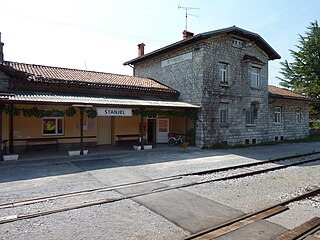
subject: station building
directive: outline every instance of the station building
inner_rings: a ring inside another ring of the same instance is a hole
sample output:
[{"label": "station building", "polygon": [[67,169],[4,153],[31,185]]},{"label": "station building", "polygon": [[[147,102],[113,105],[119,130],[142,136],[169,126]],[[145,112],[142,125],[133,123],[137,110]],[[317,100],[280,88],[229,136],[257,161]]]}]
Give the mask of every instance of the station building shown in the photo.
[{"label": "station building", "polygon": [[307,137],[309,135],[308,98],[290,91],[273,86],[268,86],[268,61],[281,58],[279,54],[258,34],[234,26],[232,27],[194,35],[192,32],[184,31],[182,40],[144,55],[144,43],[138,45],[138,57],[124,63],[133,67],[133,76],[55,67],[7,61],[3,58],[3,44],[0,39],[0,107],[2,113],[0,119],[0,138],[5,153],[28,151],[31,147],[48,143],[57,145],[58,149],[64,147],[69,148],[87,145],[115,145],[124,140],[132,140],[142,144],[167,143],[169,131],[186,135],[190,141],[201,147],[219,144],[229,145],[246,144],[254,144],[267,141],[277,141]]},{"label": "station building", "polygon": [[121,141],[130,140],[137,144],[146,144],[167,143],[169,131],[187,135],[189,130],[194,128],[194,120],[199,106],[178,100],[180,93],[176,90],[151,78],[143,77],[137,77],[106,73],[13,62],[3,60],[2,47],[1,43],[0,83],[1,125],[1,139],[5,153],[22,152],[28,151],[34,147],[45,144],[56,145],[58,149],[79,147],[80,142],[82,146],[93,145],[116,145]]},{"label": "station building", "polygon": [[[181,93],[179,98],[183,101],[200,106],[196,123],[196,145],[201,146],[211,146],[217,144],[231,145],[244,144],[254,144],[262,142],[301,138],[308,137],[309,131],[308,98],[274,86],[268,86],[268,61],[280,59],[280,55],[258,34],[234,26],[227,28],[216,30],[195,35],[187,31],[183,31],[183,40],[174,43],[146,54],[141,54],[137,57],[123,64],[133,67],[133,76],[150,77],[177,90]],[[144,53],[145,44],[138,44],[139,53]]]}]

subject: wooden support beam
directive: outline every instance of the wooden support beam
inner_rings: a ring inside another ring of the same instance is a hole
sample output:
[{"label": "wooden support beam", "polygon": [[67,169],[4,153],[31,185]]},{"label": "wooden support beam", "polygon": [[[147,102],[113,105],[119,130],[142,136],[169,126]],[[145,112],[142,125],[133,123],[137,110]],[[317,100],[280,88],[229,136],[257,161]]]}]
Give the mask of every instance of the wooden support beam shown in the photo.
[{"label": "wooden support beam", "polygon": [[83,121],[84,123],[83,118],[85,107],[79,107],[80,113],[80,155],[83,155],[84,154],[83,149],[84,148],[83,145]]},{"label": "wooden support beam", "polygon": [[[13,147],[14,130],[14,126],[13,115],[12,110],[9,115],[9,153],[12,154],[14,150]],[[13,104],[10,104],[10,108],[13,109]]]},{"label": "wooden support beam", "polygon": [[[144,128],[143,130],[144,126],[144,118],[142,114],[139,116],[141,116],[140,119],[140,137],[139,141],[141,146],[141,150],[144,150],[144,142],[143,138],[144,134]],[[142,113],[143,110],[144,109],[140,109]]]},{"label": "wooden support beam", "polygon": [[315,217],[299,226],[283,234],[276,238],[276,240],[293,240],[298,238],[320,225],[320,219],[319,217]]}]

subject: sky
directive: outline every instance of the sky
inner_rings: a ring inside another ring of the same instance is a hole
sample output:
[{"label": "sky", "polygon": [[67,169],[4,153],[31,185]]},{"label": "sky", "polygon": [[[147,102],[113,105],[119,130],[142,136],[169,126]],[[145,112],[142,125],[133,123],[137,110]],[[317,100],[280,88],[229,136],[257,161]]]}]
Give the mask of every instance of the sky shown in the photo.
[{"label": "sky", "polygon": [[0,25],[1,39],[4,44],[4,59],[8,61],[105,72],[132,75],[132,68],[128,66],[123,66],[123,63],[138,56],[137,43],[145,43],[145,54],[182,39],[182,33],[185,28],[185,10],[181,7],[196,8],[188,10],[188,30],[196,34],[228,27],[236,26],[258,34],[263,38],[281,55],[282,59],[269,62],[269,84],[279,85],[279,80],[275,77],[280,77],[280,62],[285,60],[292,61],[289,49],[295,50],[298,43],[299,34],[304,35],[307,26],[315,20],[320,21],[320,0],[240,0],[226,0],[222,1],[212,0],[88,0],[57,0],[53,1],[43,0],[0,0]]}]

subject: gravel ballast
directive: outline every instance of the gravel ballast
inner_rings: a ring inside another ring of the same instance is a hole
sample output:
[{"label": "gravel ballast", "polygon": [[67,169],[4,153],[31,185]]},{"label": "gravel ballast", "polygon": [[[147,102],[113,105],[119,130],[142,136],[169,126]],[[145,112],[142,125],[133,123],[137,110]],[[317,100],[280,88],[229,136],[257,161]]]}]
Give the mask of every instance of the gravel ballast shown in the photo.
[{"label": "gravel ballast", "polygon": [[[155,178],[240,164],[267,160],[271,158],[293,155],[287,144],[282,150],[280,145],[276,146],[220,151],[194,149],[190,148],[188,153],[179,153],[175,149],[162,152],[152,151],[139,152],[121,157],[107,156],[118,165],[108,168],[91,169],[86,171],[75,163],[70,162],[55,164],[46,163],[38,164],[0,165],[0,203],[11,201],[71,192],[106,186],[107,182],[100,181],[107,175],[122,169],[126,169],[126,174],[139,173],[147,178]],[[130,199],[112,203],[93,206],[0,225],[0,239],[126,239],[181,239],[190,233],[151,210]],[[320,186],[320,161],[310,163],[285,169],[244,178],[208,183],[181,189],[237,209],[246,213],[258,210],[286,200]],[[320,217],[319,197],[315,197],[315,202],[311,199],[289,204],[290,210],[267,219],[284,227],[291,229],[316,216]],[[120,193],[113,191],[84,195],[20,207],[15,209],[6,209],[0,210],[0,217],[60,206],[97,199],[120,197]],[[209,175],[184,177],[178,180],[161,182],[169,186],[213,179],[220,174],[207,174]],[[309,151],[319,145],[311,145],[291,144],[291,149],[306,145],[306,149],[299,149],[299,153]],[[130,179],[129,175],[122,175],[123,180]],[[104,162],[109,159],[100,157]]]}]

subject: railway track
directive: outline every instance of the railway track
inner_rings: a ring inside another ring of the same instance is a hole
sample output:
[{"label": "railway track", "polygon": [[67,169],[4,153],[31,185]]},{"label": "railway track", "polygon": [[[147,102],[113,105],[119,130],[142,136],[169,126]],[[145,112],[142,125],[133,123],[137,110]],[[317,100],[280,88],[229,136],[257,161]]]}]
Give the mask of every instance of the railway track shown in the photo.
[{"label": "railway track", "polygon": [[[0,217],[0,224],[11,222],[24,219],[47,215],[59,212],[92,206],[120,201],[159,192],[167,191],[175,189],[180,189],[188,187],[217,181],[221,181],[245,177],[286,168],[293,166],[304,164],[320,160],[320,158],[314,158],[302,161],[298,160],[288,164],[279,166],[274,166],[274,163],[287,161],[289,159],[309,157],[320,153],[317,152],[283,158],[274,159],[263,162],[251,163],[217,169],[212,169],[208,170],[176,175],[172,176],[125,184],[118,185],[107,187],[98,188],[75,192],[57,195],[12,202],[0,204],[0,209],[20,207],[26,205],[35,204],[51,200],[55,200],[63,198],[78,196],[91,193],[111,191],[129,187],[151,183],[155,183],[180,179],[179,178],[197,175],[205,175],[214,173],[229,172],[232,170],[245,168],[250,169],[238,174],[229,173],[228,176],[213,178],[215,179],[204,180],[176,185],[177,186],[168,186],[157,188],[147,192],[112,198],[108,198],[96,199],[64,206],[60,207],[23,214],[19,214]],[[256,167],[260,167],[264,165],[263,169],[253,169]],[[266,166],[271,164],[271,166],[267,167]]]},{"label": "railway track", "polygon": [[[186,240],[195,240],[214,239],[224,235],[260,220],[265,219],[280,213],[289,209],[288,204],[315,196],[320,194],[320,188],[318,188],[298,196],[272,206],[234,219],[217,226],[212,227],[191,235],[183,239]],[[312,236],[315,232],[317,235],[320,230],[320,218],[316,217],[298,227],[279,236],[274,240],[290,240],[307,239],[307,237]]]}]

